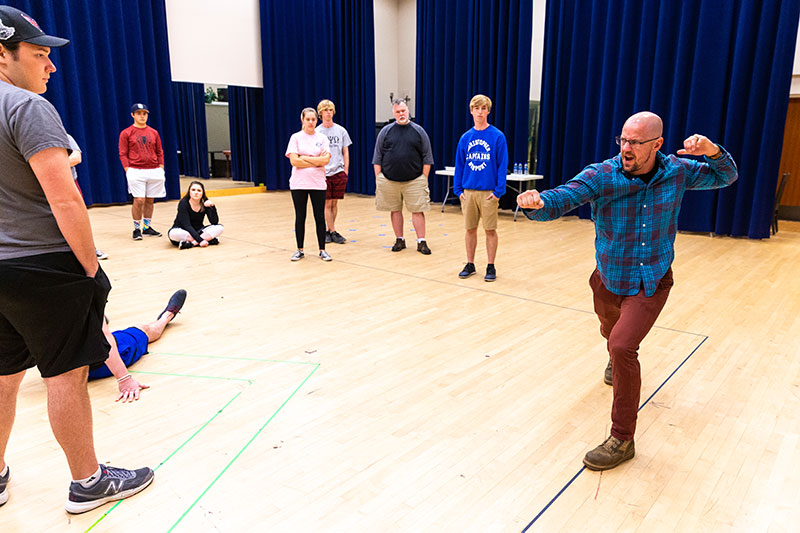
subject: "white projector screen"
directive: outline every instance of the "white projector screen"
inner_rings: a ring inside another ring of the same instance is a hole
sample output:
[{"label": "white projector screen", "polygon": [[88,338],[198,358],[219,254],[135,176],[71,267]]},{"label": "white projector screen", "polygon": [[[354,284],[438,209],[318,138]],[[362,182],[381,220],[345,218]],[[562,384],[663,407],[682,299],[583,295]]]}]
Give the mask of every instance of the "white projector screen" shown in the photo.
[{"label": "white projector screen", "polygon": [[259,0],[227,0],[223,2],[216,0],[165,0],[167,20],[172,81],[255,87],[262,87],[262,72],[259,9]]}]

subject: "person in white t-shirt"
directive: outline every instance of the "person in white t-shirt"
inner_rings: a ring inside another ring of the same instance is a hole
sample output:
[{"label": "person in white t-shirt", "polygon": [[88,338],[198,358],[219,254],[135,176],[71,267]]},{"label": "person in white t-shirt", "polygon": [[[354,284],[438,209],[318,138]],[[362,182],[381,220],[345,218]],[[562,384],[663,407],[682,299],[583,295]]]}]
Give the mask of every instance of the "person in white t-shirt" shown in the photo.
[{"label": "person in white t-shirt", "polygon": [[331,159],[325,168],[327,187],[325,207],[325,218],[327,227],[326,234],[326,242],[333,242],[339,244],[346,244],[346,239],[335,230],[335,222],[338,212],[338,201],[344,198],[349,170],[349,146],[352,142],[346,129],[340,125],[333,122],[333,117],[335,113],[335,104],[330,100],[326,99],[319,102],[317,110],[323,123],[316,127],[316,131],[327,136],[330,144]]},{"label": "person in white t-shirt", "polygon": [[325,172],[325,167],[331,158],[328,138],[315,130],[318,120],[317,113],[313,108],[307,107],[302,110],[301,115],[302,130],[291,136],[285,155],[289,158],[292,166],[292,173],[290,179],[290,188],[295,210],[295,229],[297,250],[291,257],[291,261],[298,261],[304,257],[304,239],[307,204],[310,197],[315,221],[320,258],[325,261],[330,261],[331,257],[325,249],[325,226],[324,211],[327,186]]}]

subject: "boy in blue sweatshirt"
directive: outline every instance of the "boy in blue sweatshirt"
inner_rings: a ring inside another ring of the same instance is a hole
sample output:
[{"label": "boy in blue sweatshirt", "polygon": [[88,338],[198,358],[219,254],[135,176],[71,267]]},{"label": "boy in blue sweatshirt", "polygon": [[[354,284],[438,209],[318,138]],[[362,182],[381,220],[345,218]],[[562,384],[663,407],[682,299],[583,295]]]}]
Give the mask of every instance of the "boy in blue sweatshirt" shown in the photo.
[{"label": "boy in blue sweatshirt", "polygon": [[486,96],[479,94],[473,97],[470,102],[470,110],[475,126],[462,135],[457,146],[454,181],[454,193],[460,198],[465,221],[465,241],[467,256],[467,263],[459,274],[459,278],[468,278],[476,272],[474,261],[477,242],[477,233],[478,223],[482,220],[486,236],[486,244],[488,263],[484,280],[491,283],[496,280],[495,258],[498,244],[498,238],[496,230],[499,198],[505,193],[508,162],[508,154],[505,136],[500,130],[487,122],[493,102]]}]

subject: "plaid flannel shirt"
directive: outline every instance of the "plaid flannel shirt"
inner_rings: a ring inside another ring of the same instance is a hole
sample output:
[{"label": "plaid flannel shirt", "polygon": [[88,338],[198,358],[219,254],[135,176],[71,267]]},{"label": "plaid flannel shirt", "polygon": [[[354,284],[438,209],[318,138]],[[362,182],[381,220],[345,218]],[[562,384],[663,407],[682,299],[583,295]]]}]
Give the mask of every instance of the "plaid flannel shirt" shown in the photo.
[{"label": "plaid flannel shirt", "polygon": [[523,210],[529,219],[543,221],[555,219],[585,203],[590,202],[596,234],[595,244],[597,266],[604,284],[608,290],[619,295],[635,295],[643,286],[647,297],[652,296],[659,282],[673,262],[677,222],[683,196],[686,190],[723,188],[737,180],[738,174],[735,162],[721,146],[722,154],[717,160],[705,157],[705,163],[656,152],[658,169],[649,184],[623,171],[619,155],[600,163],[587,166],[582,172],[561,186],[540,193],[545,206],[538,210]]}]

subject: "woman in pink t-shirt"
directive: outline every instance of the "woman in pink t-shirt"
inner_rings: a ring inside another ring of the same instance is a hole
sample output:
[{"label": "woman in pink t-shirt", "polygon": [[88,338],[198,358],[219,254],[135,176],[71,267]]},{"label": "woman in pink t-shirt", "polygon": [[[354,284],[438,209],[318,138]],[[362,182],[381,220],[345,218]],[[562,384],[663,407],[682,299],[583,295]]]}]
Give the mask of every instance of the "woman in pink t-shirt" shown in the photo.
[{"label": "woman in pink t-shirt", "polygon": [[285,154],[290,160],[292,167],[290,187],[295,210],[295,231],[298,250],[291,257],[292,262],[304,258],[303,250],[307,204],[310,196],[315,222],[320,258],[325,261],[330,261],[331,257],[325,250],[325,226],[324,211],[327,187],[325,168],[331,157],[328,137],[315,131],[318,119],[316,110],[308,106],[301,113],[302,130],[292,135]]}]

